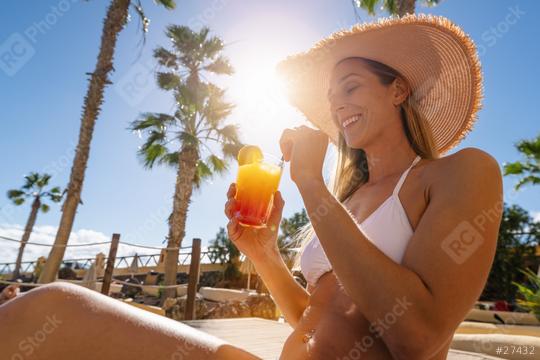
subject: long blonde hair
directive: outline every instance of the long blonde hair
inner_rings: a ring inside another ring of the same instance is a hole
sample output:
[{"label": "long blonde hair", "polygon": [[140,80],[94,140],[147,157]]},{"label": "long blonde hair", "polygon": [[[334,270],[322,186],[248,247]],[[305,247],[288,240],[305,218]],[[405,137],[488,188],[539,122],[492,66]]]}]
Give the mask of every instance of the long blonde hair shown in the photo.
[{"label": "long blonde hair", "polygon": [[[342,203],[348,198],[362,185],[369,180],[369,170],[366,155],[363,149],[354,149],[348,147],[344,138],[340,132],[337,147],[337,158],[335,164],[335,170],[328,186],[334,196]],[[424,159],[437,159],[440,155],[435,145],[431,130],[428,124],[418,111],[411,93],[400,106],[400,111],[403,128],[408,141],[415,153]],[[398,77],[407,82],[405,78],[397,71],[386,65],[373,60],[355,57],[366,64],[368,69],[376,75],[381,83],[388,86]],[[300,256],[305,246],[314,234],[314,230],[310,222],[300,229],[294,238],[294,243],[300,246],[294,261],[293,270],[299,269]]]}]

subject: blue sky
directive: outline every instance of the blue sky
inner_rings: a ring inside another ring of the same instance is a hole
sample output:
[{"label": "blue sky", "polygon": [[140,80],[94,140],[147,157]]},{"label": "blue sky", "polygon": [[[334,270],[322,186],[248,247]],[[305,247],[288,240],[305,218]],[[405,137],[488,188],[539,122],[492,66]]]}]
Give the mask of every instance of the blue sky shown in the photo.
[{"label": "blue sky", "polygon": [[[170,24],[183,24],[197,29],[204,23],[228,45],[225,52],[238,73],[229,79],[214,79],[229,90],[230,98],[238,107],[228,121],[240,125],[245,143],[260,144],[266,152],[278,154],[277,142],[283,128],[304,123],[302,117],[287,104],[273,85],[259,87],[271,74],[273,65],[288,54],[308,48],[320,38],[357,22],[349,0],[255,1],[222,0],[206,1],[178,1],[177,10],[167,11],[148,0],[142,0],[151,22],[146,44],[141,48],[141,33],[135,12],[119,37],[111,86],[106,89],[104,104],[96,125],[83,193],[84,205],[79,207],[73,230],[82,242],[108,238],[112,232],[122,233],[124,239],[143,244],[160,245],[167,233],[166,217],[170,211],[175,172],[168,168],[144,169],[135,155],[143,140],[125,128],[142,112],[155,111],[169,112],[172,107],[170,95],[157,89],[152,78],[152,51],[157,45],[170,46],[163,30]],[[21,185],[25,174],[31,171],[46,171],[53,174],[52,184],[65,186],[68,180],[74,148],[77,141],[83,99],[87,86],[87,73],[94,69],[107,1],[44,0],[29,1],[3,0],[0,15],[0,53],[4,54],[14,41],[24,45],[24,53],[8,66],[0,67],[0,106],[1,116],[0,139],[0,194]],[[479,46],[485,81],[485,101],[474,130],[454,151],[471,146],[480,148],[492,154],[501,164],[519,159],[513,144],[520,139],[533,137],[539,132],[540,71],[537,65],[540,57],[539,27],[535,17],[540,11],[540,4],[536,1],[445,0],[435,8],[417,7],[417,11],[446,16],[462,27]],[[195,236],[209,241],[226,222],[223,210],[226,189],[235,176],[234,163],[229,174],[204,185],[202,190],[193,196],[188,219],[185,245],[189,245]],[[3,194],[0,198],[0,221],[2,234],[15,236],[28,217],[28,206],[14,207]],[[516,179],[504,178],[505,200],[509,203],[517,203],[535,215],[540,211],[539,188],[525,188],[516,194],[512,189]],[[285,217],[299,210],[304,205],[287,172],[280,186],[286,201]],[[59,206],[53,205],[50,212],[39,216],[37,230],[49,234],[41,240],[49,242],[60,217]],[[365,12],[359,11],[362,22],[371,19]],[[26,258],[33,259],[37,251],[30,251]]]}]

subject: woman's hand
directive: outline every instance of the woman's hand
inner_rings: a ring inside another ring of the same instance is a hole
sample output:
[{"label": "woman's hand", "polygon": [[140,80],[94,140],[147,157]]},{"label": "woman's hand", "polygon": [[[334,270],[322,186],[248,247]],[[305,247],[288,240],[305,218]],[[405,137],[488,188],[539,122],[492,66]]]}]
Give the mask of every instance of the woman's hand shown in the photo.
[{"label": "woman's hand", "polygon": [[236,189],[236,184],[231,184],[227,194],[228,200],[225,205],[225,214],[230,221],[227,225],[228,235],[231,240],[241,252],[254,262],[265,259],[269,256],[274,256],[279,255],[279,251],[277,247],[277,235],[284,205],[284,201],[279,190],[274,195],[272,207],[267,223],[267,227],[257,228],[241,225],[238,221],[234,214],[237,208],[237,203],[235,199]]},{"label": "woman's hand", "polygon": [[0,294],[0,304],[1,304],[16,297],[19,293],[19,285],[14,285],[12,284],[3,289],[3,290]]},{"label": "woman's hand", "polygon": [[317,181],[324,182],[322,172],[324,160],[328,145],[328,137],[324,132],[305,126],[301,126],[293,129],[285,129],[282,134],[280,141],[280,147],[285,161],[290,161],[290,170],[291,178],[299,188],[307,181]]}]

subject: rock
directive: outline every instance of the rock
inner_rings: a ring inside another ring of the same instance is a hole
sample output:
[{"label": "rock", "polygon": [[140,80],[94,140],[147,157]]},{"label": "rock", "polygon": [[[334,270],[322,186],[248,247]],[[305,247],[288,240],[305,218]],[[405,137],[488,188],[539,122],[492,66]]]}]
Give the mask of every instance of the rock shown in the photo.
[{"label": "rock", "polygon": [[60,269],[58,273],[58,277],[59,279],[70,280],[77,280],[77,275],[75,271],[70,267],[65,266]]},{"label": "rock", "polygon": [[[140,287],[128,285],[123,285],[121,291],[122,295],[123,293],[125,297],[132,298],[134,298],[142,294],[142,290]],[[127,279],[124,281],[131,284],[135,284],[140,285],[140,281],[136,278],[135,277],[131,277]]]},{"label": "rock", "polygon": [[217,287],[218,282],[223,278],[222,272],[220,271],[210,271],[206,272],[203,272],[199,280],[199,286],[204,287]]},{"label": "rock", "polygon": [[203,316],[204,319],[234,318],[249,317],[257,317],[275,320],[277,319],[276,312],[276,305],[268,294],[252,294],[247,299],[240,301],[227,301],[219,304]]},{"label": "rock", "polygon": [[162,307],[165,311],[168,311],[170,309],[175,305],[176,305],[176,298],[166,298]]},{"label": "rock", "polygon": [[272,299],[269,294],[258,294],[256,295],[250,295],[245,301],[248,307],[250,308],[252,317],[257,317],[274,320],[278,320],[276,315],[277,311],[276,305]]},{"label": "rock", "polygon": [[[187,295],[176,298],[170,298],[166,299],[162,307],[165,311],[167,317],[176,320],[185,320],[185,312],[187,300]],[[196,318],[202,318],[203,315],[208,312],[208,308],[205,301],[201,295],[197,293],[195,301],[195,314]]]},{"label": "rock", "polygon": [[[195,301],[195,313],[196,319],[217,319],[230,318],[257,317],[274,320],[278,318],[275,304],[271,297],[267,294],[251,294],[247,299],[240,301],[239,300],[222,302],[218,303],[204,300],[201,294],[197,293]],[[184,320],[185,311],[187,299],[187,295],[180,297],[166,299],[162,307],[165,311],[167,317],[180,321]]]},{"label": "rock", "polygon": [[228,302],[221,303],[209,312],[204,315],[203,319],[215,319],[232,318],[251,317],[251,313],[249,307],[245,302],[241,301],[226,301]]}]

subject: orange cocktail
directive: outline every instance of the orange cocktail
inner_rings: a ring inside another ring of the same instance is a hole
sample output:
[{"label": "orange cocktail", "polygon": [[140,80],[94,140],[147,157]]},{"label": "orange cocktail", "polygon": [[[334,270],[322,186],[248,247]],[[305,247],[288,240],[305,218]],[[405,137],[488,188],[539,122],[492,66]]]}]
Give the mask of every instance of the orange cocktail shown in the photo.
[{"label": "orange cocktail", "polygon": [[241,224],[250,226],[261,227],[265,226],[272,206],[273,197],[278,188],[282,171],[282,162],[277,159],[270,159],[268,155],[264,159],[259,149],[252,146],[259,153],[242,162],[239,160],[239,166],[236,184],[237,191],[235,198],[237,201],[237,206],[235,215]]}]

